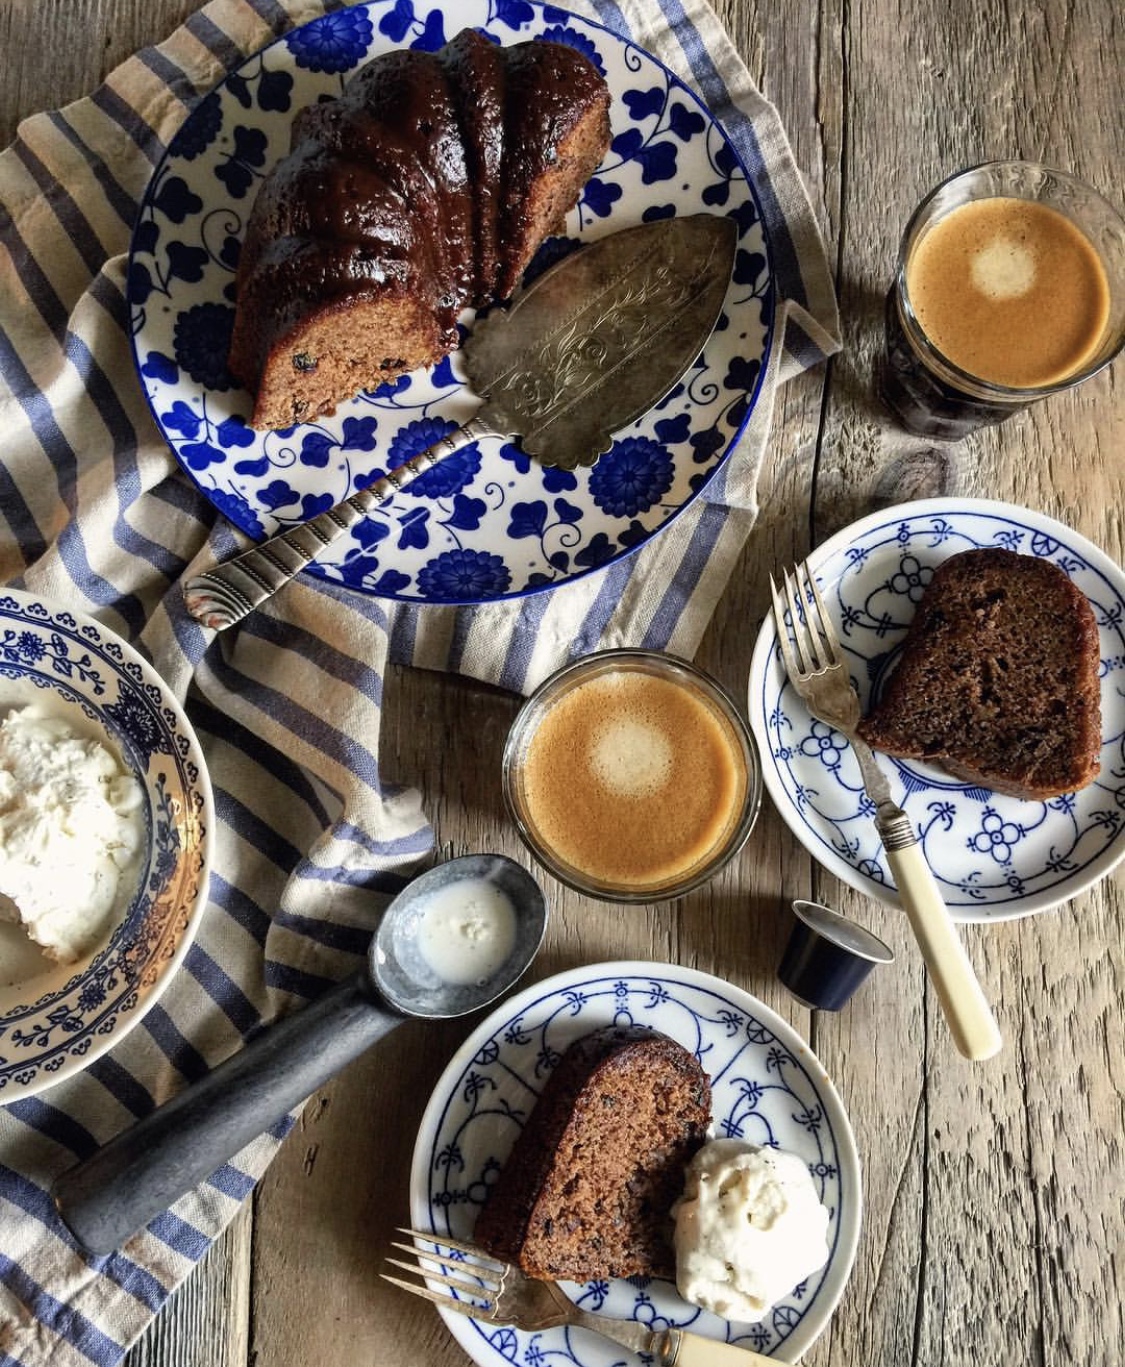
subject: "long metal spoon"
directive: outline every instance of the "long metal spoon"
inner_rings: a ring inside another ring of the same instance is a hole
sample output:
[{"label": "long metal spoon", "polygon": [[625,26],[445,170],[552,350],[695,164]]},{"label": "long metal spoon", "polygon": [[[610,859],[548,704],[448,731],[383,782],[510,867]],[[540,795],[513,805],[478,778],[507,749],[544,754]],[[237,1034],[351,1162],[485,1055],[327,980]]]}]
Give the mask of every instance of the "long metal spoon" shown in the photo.
[{"label": "long metal spoon", "polygon": [[[541,888],[521,866],[500,855],[473,855],[440,864],[412,882],[387,908],[370,948],[366,967],[313,1003],[263,1031],[252,1043],[61,1176],[52,1191],[59,1214],[78,1240],[94,1254],[107,1254],[206,1177],[367,1049],[407,1019],[445,1019],[475,1012],[508,990],[532,962],[544,934],[548,910]],[[493,883],[508,899],[515,913],[515,936],[507,957],[484,980],[452,984],[438,977],[419,950],[419,933],[425,907],[435,893],[461,881],[481,879]]]}]

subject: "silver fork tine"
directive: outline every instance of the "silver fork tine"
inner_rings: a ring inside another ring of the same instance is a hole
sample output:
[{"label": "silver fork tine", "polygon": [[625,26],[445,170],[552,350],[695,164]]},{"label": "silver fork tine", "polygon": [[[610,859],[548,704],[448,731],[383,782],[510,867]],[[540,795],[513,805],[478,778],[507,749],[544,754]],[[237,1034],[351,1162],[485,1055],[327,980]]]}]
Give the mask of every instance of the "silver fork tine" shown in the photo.
[{"label": "silver fork tine", "polygon": [[833,668],[842,663],[842,656],[840,642],[824,603],[815,579],[806,562],[802,567],[808,590],[805,598],[806,608],[811,595],[817,618],[817,632],[823,647],[826,667]]},{"label": "silver fork tine", "polygon": [[798,671],[790,638],[790,632],[786,617],[786,607],[771,573],[770,583],[776,632],[781,650],[786,673],[791,676]]},{"label": "silver fork tine", "polygon": [[[383,1279],[439,1305],[476,1318],[495,1319],[497,1312],[497,1299],[502,1291],[506,1265],[490,1258],[479,1249],[446,1236],[399,1227],[395,1231],[411,1238],[411,1245],[391,1240],[391,1246],[413,1256],[418,1262],[407,1262],[387,1256],[385,1262],[425,1281],[414,1283],[381,1271]],[[481,1261],[463,1262],[421,1245],[429,1245],[464,1253]],[[464,1275],[458,1276],[423,1265],[423,1260]],[[450,1291],[436,1291],[426,1282],[436,1282]],[[481,1286],[464,1278],[478,1278]],[[458,1299],[456,1293],[467,1299]]]},{"label": "silver fork tine", "polygon": [[[402,1260],[386,1256],[384,1261],[394,1266],[429,1280],[439,1282],[465,1294],[475,1296],[480,1299],[491,1301],[499,1289],[498,1285],[483,1285],[475,1284],[462,1278],[445,1274]],[[393,1244],[394,1247],[403,1248],[402,1244]],[[428,1257],[438,1257],[441,1255],[420,1255]]]},{"label": "silver fork tine", "polygon": [[454,1311],[476,1319],[492,1319],[494,1306],[485,1307],[456,1299],[445,1293],[435,1292],[427,1286],[408,1282],[400,1278],[384,1273],[379,1273],[382,1279],[403,1289],[412,1294],[426,1299],[442,1308]]},{"label": "silver fork tine", "polygon": [[[453,1266],[458,1269],[499,1285],[503,1275],[504,1267],[496,1267],[488,1263],[470,1262],[458,1257],[421,1248],[416,1244],[409,1244],[391,1240],[389,1246],[414,1255],[417,1258],[430,1260]],[[432,1240],[444,1248],[439,1239]]]},{"label": "silver fork tine", "polygon": [[[473,1256],[484,1266],[491,1264],[495,1272],[503,1272],[506,1265],[500,1260],[491,1257],[481,1249],[471,1244],[456,1240],[447,1235],[417,1231],[411,1228],[397,1227],[395,1231],[417,1242],[434,1244],[442,1248],[447,1248]],[[428,1253],[427,1256],[440,1256]]]},{"label": "silver fork tine", "polygon": [[792,576],[787,569],[784,573],[784,584],[791,618],[795,652],[800,674],[810,674],[816,671],[818,665],[813,637],[809,629],[804,596],[796,570]]}]

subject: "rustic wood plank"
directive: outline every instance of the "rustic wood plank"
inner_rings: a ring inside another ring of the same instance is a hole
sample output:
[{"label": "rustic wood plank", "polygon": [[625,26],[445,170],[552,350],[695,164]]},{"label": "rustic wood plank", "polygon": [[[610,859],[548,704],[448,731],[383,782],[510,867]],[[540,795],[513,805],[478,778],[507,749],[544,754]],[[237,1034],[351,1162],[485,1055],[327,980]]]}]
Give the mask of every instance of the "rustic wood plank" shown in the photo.
[{"label": "rustic wood plank", "polygon": [[252,1209],[247,1203],[201,1261],[190,1280],[173,1295],[125,1360],[126,1367],[245,1367],[249,1360],[249,1320],[251,1301],[251,1249]]},{"label": "rustic wood plank", "polygon": [[[1108,1232],[1087,1174],[1112,1169],[1112,1190],[1121,1191],[1120,1084],[1107,1077],[1107,1060],[1121,1050],[1120,1019],[1103,1008],[1120,990],[1119,967],[1103,947],[1120,944],[1119,876],[1058,911],[1015,924],[976,929],[966,937],[1009,1042],[1001,1060],[975,1070],[953,1054],[900,926],[852,892],[840,892],[842,905],[900,948],[900,964],[850,1007],[847,1020],[818,1022],[813,1042],[849,1101],[867,1172],[866,1230],[854,1279],[831,1331],[832,1360],[954,1365],[997,1359],[1014,1341],[1022,1358],[1037,1363],[1117,1361],[1123,1350],[1120,1291],[1105,1292],[1104,1271],[1120,1238],[1119,1201]],[[1016,6],[1000,16],[986,7],[902,5],[890,21],[888,6],[875,0],[846,8],[846,125],[840,290],[848,346],[833,370],[813,512],[817,542],[873,507],[927,491],[1003,497],[1061,517],[1120,559],[1121,466],[1108,456],[1125,415],[1112,373],[956,447],[940,447],[894,431],[868,398],[882,305],[900,231],[917,199],[945,173],[992,155],[1036,155],[1070,167],[1113,194],[1123,131],[1100,117],[1121,62],[1121,38],[1092,7]]]},{"label": "rustic wood plank", "polygon": [[[345,1319],[356,1353],[380,1352],[379,1360],[456,1367],[469,1361],[429,1310],[376,1280],[378,1265],[393,1226],[405,1216],[409,1148],[431,1086],[452,1048],[430,1055],[417,1035],[408,1043],[403,1031],[332,1084],[311,1176],[291,1139],[263,1185],[256,1211],[256,1287],[269,1307],[279,1306],[268,1285],[285,1286],[301,1271],[301,1288],[289,1306],[255,1317],[255,1367],[318,1363],[329,1326]],[[767,802],[749,848],[711,884],[673,906],[623,909],[583,899],[543,874],[553,912],[547,942],[529,977],[539,979],[569,966],[615,958],[646,958],[688,964],[746,986],[807,1033],[809,1014],[781,992],[773,976],[787,929],[780,911],[785,898],[809,894],[813,876],[807,860],[781,893],[781,870],[793,866],[793,840]],[[528,862],[504,815],[499,783],[500,755],[519,701],[498,691],[424,672],[393,670],[387,693],[382,748],[390,779],[420,785],[439,838],[459,850],[493,848]],[[793,555],[804,533],[791,508],[808,504],[824,374],[795,381],[779,398],[778,413],[790,449],[754,537],[697,658],[741,700],[756,628],[767,606],[765,567]],[[364,1091],[368,1115],[388,1118],[388,1127],[405,1136],[400,1150],[368,1155],[373,1187],[362,1216],[340,1211],[354,1185],[354,1112],[344,1093]],[[787,100],[806,109],[813,107],[819,73],[811,61],[793,73],[780,60],[769,67],[786,73]],[[772,20],[770,46],[777,54],[804,41],[807,16],[793,13]],[[291,1230],[296,1209],[347,1255],[326,1260]],[[404,1098],[396,1077],[417,1079],[416,1094]],[[824,192],[815,173],[809,177],[818,196]],[[830,130],[814,140],[821,146],[831,143]],[[351,1233],[357,1221],[365,1230],[366,1240]],[[783,93],[767,91],[781,106]]]},{"label": "rustic wood plank", "polygon": [[446,1060],[465,1033],[465,1026],[410,1024],[400,1029],[317,1094],[261,1185],[256,1202],[255,1245],[255,1319],[251,1346],[256,1364],[324,1362],[326,1335],[346,1332],[349,1356],[358,1361],[427,1361],[457,1363],[462,1357],[436,1316],[418,1317],[412,1299],[381,1282],[377,1276],[395,1227],[409,1222],[407,1198],[412,1141],[431,1090]]},{"label": "rustic wood plank", "polygon": [[40,110],[55,108],[90,93],[114,67],[145,45],[161,41],[200,6],[200,0],[6,0],[0,7],[0,49],[5,55],[4,76],[0,84],[0,146],[6,146],[15,133],[18,119]]},{"label": "rustic wood plank", "polygon": [[[902,917],[844,888],[804,854],[767,802],[748,848],[715,882],[675,906],[632,911],[600,906],[547,881],[553,905],[552,930],[532,977],[598,959],[651,956],[713,971],[755,992],[807,1034],[850,1109],[865,1166],[866,1221],[854,1275],[830,1329],[804,1359],[814,1367],[876,1363],[955,1367],[1012,1356],[1046,1367],[1125,1361],[1120,1251],[1125,1163],[1122,880],[1118,875],[1053,914],[971,931],[966,938],[1005,1029],[1006,1053],[983,1069],[964,1064],[951,1049]],[[761,517],[698,658],[741,698],[756,630],[767,608],[765,575],[871,509],[925,494],[956,492],[1006,498],[1063,519],[1121,560],[1125,547],[1125,411],[1120,364],[1078,390],[951,448],[897,433],[872,397],[871,372],[899,232],[918,197],[954,167],[994,155],[1035,156],[1073,169],[1119,201],[1125,127],[1117,112],[1125,30],[1105,0],[1016,0],[1008,6],[931,6],[918,0],[820,0],[776,7],[761,0],[719,0],[717,8],[762,90],[779,108],[800,165],[823,207],[845,327],[844,355],[783,390],[760,488]],[[377,1280],[391,1228],[406,1218],[410,1148],[431,1087],[471,1023],[404,1027],[316,1095],[249,1206],[128,1356],[127,1367],[317,1367],[344,1358],[427,1367],[463,1367],[468,1360],[430,1311]],[[497,691],[420,672],[391,671],[383,752],[389,778],[422,785],[440,839],[452,852],[493,847],[526,861],[499,800],[499,754],[518,701]],[[0,93],[0,136],[10,137],[20,116],[79,96],[136,47],[159,39],[197,5],[196,0],[10,0],[0,8],[0,44],[9,57]],[[844,1014],[811,1018],[781,993],[772,977],[786,929],[786,901],[809,894],[856,917],[896,948],[899,963],[876,974]]]}]

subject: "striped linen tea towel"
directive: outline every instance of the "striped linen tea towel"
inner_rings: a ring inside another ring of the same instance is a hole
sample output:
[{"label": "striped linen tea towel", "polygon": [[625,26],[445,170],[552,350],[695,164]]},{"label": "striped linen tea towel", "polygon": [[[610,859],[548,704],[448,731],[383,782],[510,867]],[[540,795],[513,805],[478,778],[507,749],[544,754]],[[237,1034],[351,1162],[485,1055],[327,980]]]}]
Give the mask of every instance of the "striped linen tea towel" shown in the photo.
[{"label": "striped linen tea towel", "polygon": [[0,1367],[112,1367],[201,1257],[261,1176],[292,1122],[284,1119],[112,1256],[93,1259],[76,1246],[54,1215],[48,1192],[54,1177],[236,1049],[260,1024],[299,1006],[356,968],[382,906],[434,844],[417,792],[394,789],[380,777],[378,742],[384,671],[388,659],[461,673],[524,692],[569,657],[614,645],[642,645],[692,656],[756,516],[755,489],[778,384],[838,350],[838,317],[821,238],[782,128],[704,0],[568,0],[568,7],[634,40],[699,91],[749,167],[764,207],[778,288],[779,336],[758,403],[733,458],[690,508],[636,554],[549,594],[472,609],[415,608],[362,597],[306,576],[235,629],[218,637],[186,617],[180,579],[246,544],[184,476],[153,423],[132,367],[124,284],[130,230],[149,176],[190,108],[244,58],[287,29],[341,7],[321,0],[211,0],[165,42],[124,62],[89,99],[26,120],[0,162],[0,580],[93,615],[137,645],[185,703],[206,752],[217,801],[216,848],[208,908],[184,967],[140,1025],[86,1071],[34,1097],[0,1105]]}]

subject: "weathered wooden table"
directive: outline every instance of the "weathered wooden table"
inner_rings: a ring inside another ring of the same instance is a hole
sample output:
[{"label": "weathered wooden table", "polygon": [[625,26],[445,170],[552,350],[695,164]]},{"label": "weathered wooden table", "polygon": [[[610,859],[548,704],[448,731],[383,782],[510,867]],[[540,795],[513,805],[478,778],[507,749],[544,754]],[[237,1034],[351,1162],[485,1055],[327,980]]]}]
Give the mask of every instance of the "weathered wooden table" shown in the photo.
[{"label": "weathered wooden table", "polygon": [[[810,860],[767,803],[748,847],[715,882],[675,905],[628,911],[596,904],[549,882],[554,921],[534,975],[615,957],[660,959],[705,969],[756,993],[808,1037],[849,1106],[865,1168],[866,1207],[856,1269],[832,1325],[805,1358],[811,1364],[948,1367],[993,1362],[1114,1365],[1125,1361],[1125,960],[1121,874],[1052,913],[966,932],[967,942],[1005,1031],[1005,1053],[989,1066],[969,1065],[954,1052],[902,918],[843,887]],[[1120,202],[1125,149],[1125,29],[1117,0],[1014,0],[1003,7],[960,0],[718,0],[718,10],[760,87],[778,105],[814,197],[823,201],[845,332],[843,356],[783,390],[760,490],[762,515],[698,658],[737,695],[743,695],[755,633],[767,607],[766,573],[875,507],[940,492],[1005,498],[1062,519],[1121,561],[1125,547],[1125,368],[1117,368],[999,428],[948,448],[896,434],[872,398],[870,375],[898,233],[922,193],[959,164],[1016,155],[1068,167]],[[406,1028],[315,1096],[253,1200],[127,1359],[130,1367],[305,1367],[460,1367],[468,1361],[435,1313],[377,1280],[392,1226],[405,1220],[411,1144],[430,1088],[468,1026]],[[498,758],[519,699],[442,676],[402,671],[390,678],[383,745],[388,778],[422,785],[439,838],[455,852],[487,848],[522,854],[501,806]],[[80,96],[137,46],[160,39],[196,7],[195,0],[5,0],[0,7],[0,133],[10,138],[20,115]],[[900,954],[840,1016],[809,1016],[774,981],[789,898],[808,895],[856,914]]]}]

